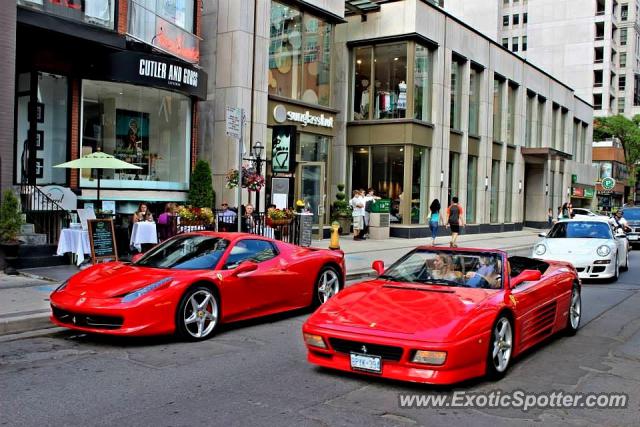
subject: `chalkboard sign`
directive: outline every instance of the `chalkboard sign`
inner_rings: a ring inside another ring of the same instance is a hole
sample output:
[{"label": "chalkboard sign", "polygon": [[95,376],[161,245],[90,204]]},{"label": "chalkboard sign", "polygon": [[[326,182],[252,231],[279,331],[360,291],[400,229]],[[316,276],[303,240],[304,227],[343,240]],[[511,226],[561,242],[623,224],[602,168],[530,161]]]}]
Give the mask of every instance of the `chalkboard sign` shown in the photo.
[{"label": "chalkboard sign", "polygon": [[311,246],[312,238],[312,234],[313,214],[308,213],[304,215],[304,213],[300,215],[299,227],[300,225],[300,234],[299,232],[300,240],[299,245],[302,246],[307,247]]},{"label": "chalkboard sign", "polygon": [[92,263],[95,263],[105,259],[118,260],[117,249],[115,241],[115,236],[113,220],[109,219],[96,219],[94,220],[88,220],[88,231],[90,242]]}]

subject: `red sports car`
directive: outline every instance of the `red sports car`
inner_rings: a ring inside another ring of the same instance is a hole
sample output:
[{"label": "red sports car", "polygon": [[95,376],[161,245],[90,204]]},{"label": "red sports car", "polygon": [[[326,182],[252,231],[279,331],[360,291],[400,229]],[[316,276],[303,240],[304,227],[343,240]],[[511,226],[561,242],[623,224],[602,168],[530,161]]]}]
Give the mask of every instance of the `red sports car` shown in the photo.
[{"label": "red sports car", "polygon": [[52,320],[57,325],[87,332],[118,335],[144,335],[176,333],[189,340],[202,340],[212,335],[219,324],[282,312],[325,302],[341,290],[345,281],[344,254],[340,251],[306,248],[251,234],[200,232],[179,235],[156,246],[133,263],[113,262],[97,265],[80,272],[61,285],[51,296]]},{"label": "red sports car", "polygon": [[325,367],[401,380],[437,384],[450,384],[487,374],[496,379],[506,374],[512,358],[555,333],[565,329],[571,335],[578,330],[581,314],[581,287],[576,270],[568,263],[507,256],[504,252],[478,249],[443,249],[431,247],[419,247],[406,255],[385,271],[382,261],[375,261],[372,266],[380,274],[378,278],[349,287],[318,309],[302,327],[310,362]]}]

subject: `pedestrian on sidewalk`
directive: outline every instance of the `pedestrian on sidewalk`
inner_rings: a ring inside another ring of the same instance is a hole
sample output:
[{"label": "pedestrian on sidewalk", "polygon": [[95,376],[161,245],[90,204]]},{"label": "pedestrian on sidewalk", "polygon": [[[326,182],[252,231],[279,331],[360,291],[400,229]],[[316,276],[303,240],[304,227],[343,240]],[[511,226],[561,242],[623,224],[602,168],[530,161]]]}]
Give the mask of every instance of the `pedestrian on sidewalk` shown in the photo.
[{"label": "pedestrian on sidewalk", "polygon": [[349,202],[353,209],[352,211],[353,225],[354,236],[354,240],[364,240],[360,233],[364,230],[364,209],[365,205],[364,196],[364,190],[353,190],[353,197]]},{"label": "pedestrian on sidewalk", "polygon": [[447,216],[446,227],[451,227],[451,238],[450,247],[458,247],[456,242],[460,231],[460,227],[464,227],[463,212],[462,206],[458,202],[458,197],[452,197],[452,203],[447,209]]},{"label": "pedestrian on sidewalk", "polygon": [[548,225],[550,228],[553,224],[554,216],[553,217],[553,212],[552,208],[549,208],[548,211]]},{"label": "pedestrian on sidewalk", "polygon": [[438,199],[434,199],[430,206],[430,210],[429,227],[431,231],[432,242],[432,246],[435,246],[435,241],[437,234],[440,221],[440,211],[441,207],[440,203]]},{"label": "pedestrian on sidewalk", "polygon": [[365,239],[368,237],[370,221],[370,215],[372,208],[373,202],[380,199],[380,197],[375,195],[375,191],[373,188],[369,188],[366,195],[364,195],[364,205],[365,203],[364,212],[364,227],[359,236]]}]

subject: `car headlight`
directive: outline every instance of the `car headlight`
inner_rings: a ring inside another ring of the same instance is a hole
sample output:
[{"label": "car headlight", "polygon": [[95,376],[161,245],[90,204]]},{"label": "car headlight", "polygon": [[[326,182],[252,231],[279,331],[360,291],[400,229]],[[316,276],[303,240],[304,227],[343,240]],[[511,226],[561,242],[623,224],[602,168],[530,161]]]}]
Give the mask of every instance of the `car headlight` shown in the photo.
[{"label": "car headlight", "polygon": [[536,255],[543,255],[546,251],[546,246],[543,244],[538,244],[537,246],[536,244],[534,251]]},{"label": "car headlight", "polygon": [[611,250],[609,246],[605,245],[602,245],[597,248],[597,253],[598,255],[603,257],[608,256],[611,252]]},{"label": "car headlight", "polygon": [[304,337],[305,343],[310,346],[315,347],[326,349],[327,347],[323,339],[320,335],[311,334],[307,333],[303,333]]},{"label": "car headlight", "polygon": [[446,352],[439,351],[435,351],[417,350],[412,358],[412,362],[416,363],[434,365],[443,365],[446,359]]},{"label": "car headlight", "polygon": [[132,292],[127,294],[122,298],[121,302],[125,303],[133,301],[138,298],[170,282],[173,279],[169,277],[170,278],[165,278]]},{"label": "car headlight", "polygon": [[54,292],[59,292],[63,290],[68,284],[69,280],[65,280],[58,288],[56,288]]}]

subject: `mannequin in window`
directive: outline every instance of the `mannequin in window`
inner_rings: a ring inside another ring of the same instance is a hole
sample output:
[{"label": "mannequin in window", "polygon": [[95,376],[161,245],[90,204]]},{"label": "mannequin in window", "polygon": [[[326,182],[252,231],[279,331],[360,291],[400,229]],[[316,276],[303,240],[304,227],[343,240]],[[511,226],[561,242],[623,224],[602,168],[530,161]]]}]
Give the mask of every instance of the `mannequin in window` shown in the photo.
[{"label": "mannequin in window", "polygon": [[361,81],[362,93],[361,91],[360,110],[360,118],[364,119],[368,118],[369,102],[369,82],[366,78]]},{"label": "mannequin in window", "polygon": [[407,85],[403,79],[398,85],[398,94],[397,109],[400,110],[406,110],[407,104]]}]

